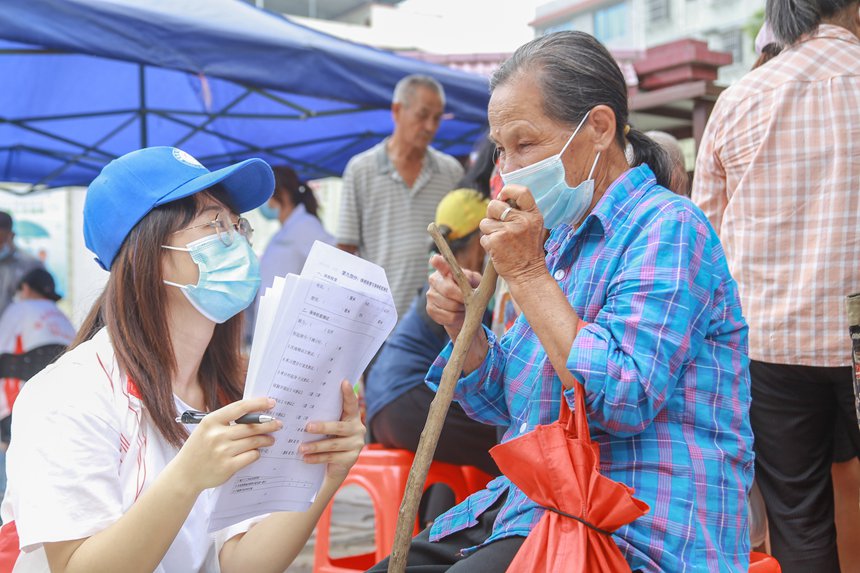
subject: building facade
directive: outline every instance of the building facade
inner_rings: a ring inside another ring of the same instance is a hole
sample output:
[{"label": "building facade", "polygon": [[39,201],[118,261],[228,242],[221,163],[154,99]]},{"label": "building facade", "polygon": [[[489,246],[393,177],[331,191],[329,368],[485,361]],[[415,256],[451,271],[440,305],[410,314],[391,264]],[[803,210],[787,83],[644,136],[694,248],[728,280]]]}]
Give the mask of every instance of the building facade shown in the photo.
[{"label": "building facade", "polygon": [[648,48],[683,38],[692,38],[706,41],[711,50],[732,53],[733,63],[720,69],[719,83],[728,85],[748,71],[755,60],[754,43],[746,30],[764,7],[764,0],[555,0],[538,6],[532,25],[537,35],[563,30],[579,30],[592,34],[613,51],[642,52]]},{"label": "building facade", "polygon": [[288,15],[360,25],[369,25],[372,10],[375,5],[397,5],[403,0],[264,0],[243,0],[259,8]]}]

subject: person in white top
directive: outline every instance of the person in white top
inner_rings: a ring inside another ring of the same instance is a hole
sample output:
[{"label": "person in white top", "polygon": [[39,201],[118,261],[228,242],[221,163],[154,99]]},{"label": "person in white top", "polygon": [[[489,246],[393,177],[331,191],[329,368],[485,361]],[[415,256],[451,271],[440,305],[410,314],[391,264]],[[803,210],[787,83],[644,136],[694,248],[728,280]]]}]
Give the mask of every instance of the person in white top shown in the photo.
[{"label": "person in white top", "polygon": [[[76,332],[66,315],[58,308],[56,302],[62,298],[57,292],[53,278],[49,272],[42,268],[36,268],[25,275],[19,283],[15,299],[0,316],[0,354],[22,354],[44,346],[67,346],[74,340]],[[0,419],[4,419],[9,415],[22,383],[20,379],[7,378],[3,380],[3,390],[0,394]],[[4,443],[8,442],[0,432],[0,438]]]},{"label": "person in white top", "polygon": [[[56,292],[54,280],[49,272],[40,266],[24,275],[17,288],[14,300],[0,315],[0,355],[24,355],[35,349],[43,350],[39,356],[29,355],[23,359],[42,364],[34,367],[40,369],[58,355],[75,338],[75,329],[55,303],[61,298]],[[11,438],[11,410],[25,380],[10,375],[5,368],[0,368],[0,450],[0,500],[6,488],[5,453]]]},{"label": "person in white top", "polygon": [[288,166],[275,166],[273,170],[275,177],[275,189],[271,198],[260,207],[261,214],[267,219],[278,220],[282,226],[270,240],[260,260],[261,285],[255,303],[246,310],[246,339],[250,342],[256,318],[256,312],[260,296],[264,293],[266,288],[271,287],[276,276],[284,277],[288,274],[300,274],[314,242],[318,240],[333,245],[335,241],[334,237],[326,231],[318,217],[318,203],[312,189],[305,183],[300,181],[295,171]]},{"label": "person in white top", "polygon": [[[308,539],[321,512],[337,490],[364,445],[364,428],[358,417],[357,401],[347,381],[343,385],[344,411],[340,421],[310,422],[307,431],[329,437],[300,447],[307,463],[327,463],[326,478],[311,508],[303,513],[275,513],[242,523],[212,535],[206,532],[212,505],[212,490],[261,456],[258,448],[272,445],[280,420],[257,424],[233,424],[241,415],[268,410],[274,404],[269,398],[241,399],[245,365],[240,354],[243,309],[253,301],[259,282],[258,262],[250,246],[251,228],[238,214],[266,202],[274,185],[270,167],[256,158],[212,172],[179,148],[157,147],[135,151],[109,163],[89,187],[83,211],[86,244],[110,275],[107,285],[81,328],[71,350],[25,385],[16,404],[8,460],[9,484],[3,505],[0,544],[17,529],[20,550],[13,572],[91,573],[104,572],[283,572]],[[176,423],[175,417],[186,408],[210,412],[196,427]]]}]

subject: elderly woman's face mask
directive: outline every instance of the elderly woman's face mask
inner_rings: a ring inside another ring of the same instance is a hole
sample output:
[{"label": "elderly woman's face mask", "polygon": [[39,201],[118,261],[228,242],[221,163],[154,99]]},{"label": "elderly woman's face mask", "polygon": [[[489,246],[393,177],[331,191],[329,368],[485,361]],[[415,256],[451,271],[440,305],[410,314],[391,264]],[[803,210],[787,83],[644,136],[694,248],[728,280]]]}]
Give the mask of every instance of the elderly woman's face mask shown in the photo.
[{"label": "elderly woman's face mask", "polygon": [[593,199],[594,183],[592,177],[601,152],[598,152],[587,178],[575,187],[568,186],[562,156],[588,118],[589,110],[559,153],[515,171],[500,174],[504,184],[515,184],[527,187],[535,199],[537,207],[544,219],[544,226],[548,229],[552,229],[563,223],[575,224],[584,216]]}]

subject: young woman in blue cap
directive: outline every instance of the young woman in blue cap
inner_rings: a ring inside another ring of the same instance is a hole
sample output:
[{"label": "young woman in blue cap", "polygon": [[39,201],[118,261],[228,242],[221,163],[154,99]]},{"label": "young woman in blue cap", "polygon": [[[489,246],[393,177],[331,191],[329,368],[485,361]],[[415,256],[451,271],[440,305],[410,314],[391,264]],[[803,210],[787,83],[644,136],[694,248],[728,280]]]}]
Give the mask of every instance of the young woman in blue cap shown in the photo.
[{"label": "young woman in blue cap", "polygon": [[[26,385],[17,402],[14,421],[15,440],[9,451],[9,487],[3,508],[4,534],[16,526],[21,548],[14,570],[32,572],[184,572],[283,571],[304,545],[322,511],[357,458],[365,439],[356,399],[347,382],[343,387],[344,408],[341,421],[311,423],[307,431],[330,436],[301,448],[307,463],[328,463],[324,484],[308,512],[271,514],[209,535],[207,529],[216,487],[260,456],[258,448],[269,446],[282,423],[232,424],[238,417],[271,408],[269,398],[242,399],[241,311],[253,301],[260,280],[257,260],[250,246],[251,226],[236,214],[258,207],[270,197],[274,183],[270,167],[256,158],[213,172],[179,149],[158,147],[132,152],[110,163],[89,187],[84,210],[84,231],[87,245],[110,275],[107,285],[85,322],[71,350]],[[191,409],[210,412],[197,427],[176,423],[177,412]]]}]

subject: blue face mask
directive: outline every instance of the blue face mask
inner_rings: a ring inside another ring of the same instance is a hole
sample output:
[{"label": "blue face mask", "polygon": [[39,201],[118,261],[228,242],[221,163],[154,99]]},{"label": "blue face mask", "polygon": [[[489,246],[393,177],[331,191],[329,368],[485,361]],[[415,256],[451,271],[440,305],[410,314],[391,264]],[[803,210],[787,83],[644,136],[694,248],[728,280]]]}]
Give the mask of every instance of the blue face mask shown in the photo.
[{"label": "blue face mask", "polygon": [[594,183],[592,176],[600,155],[599,151],[587,179],[575,187],[567,186],[564,166],[561,158],[573,139],[584,124],[588,116],[587,113],[560,152],[543,160],[514,171],[501,174],[504,185],[515,184],[527,187],[535,199],[537,207],[544,219],[544,226],[548,229],[552,229],[564,223],[575,224],[585,215],[593,197]]},{"label": "blue face mask", "polygon": [[279,209],[275,207],[270,206],[269,202],[266,202],[258,208],[259,212],[265,219],[270,220],[278,220],[279,213]]},{"label": "blue face mask", "polygon": [[12,253],[12,249],[11,245],[7,243],[0,247],[0,260],[3,260],[9,257]]},{"label": "blue face mask", "polygon": [[223,323],[246,308],[253,302],[261,282],[258,259],[246,238],[238,234],[234,236],[232,244],[228,246],[223,243],[216,233],[188,244],[186,248],[163,245],[163,248],[188,252],[199,268],[199,278],[196,285],[182,285],[165,280],[164,283],[182,289],[185,296],[201,314],[216,323]]}]

